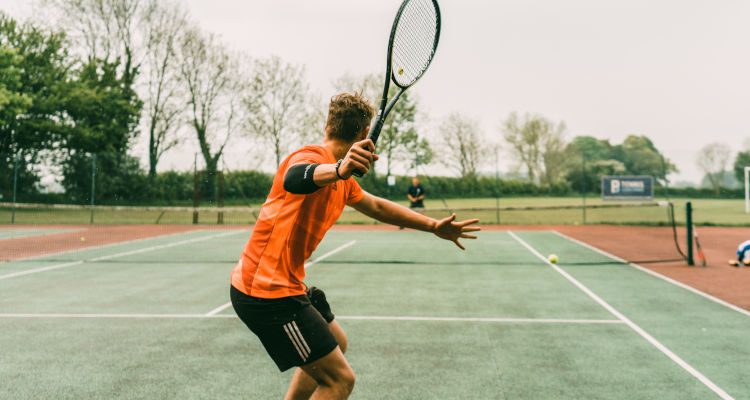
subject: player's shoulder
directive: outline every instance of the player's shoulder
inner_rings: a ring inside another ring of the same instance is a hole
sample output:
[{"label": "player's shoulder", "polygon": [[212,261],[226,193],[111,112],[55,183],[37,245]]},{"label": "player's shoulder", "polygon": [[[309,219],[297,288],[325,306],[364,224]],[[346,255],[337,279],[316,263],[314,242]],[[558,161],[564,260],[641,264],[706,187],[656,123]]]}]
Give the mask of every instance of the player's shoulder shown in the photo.
[{"label": "player's shoulder", "polygon": [[291,155],[293,155],[302,153],[306,153],[324,155],[328,154],[324,146],[320,145],[306,145],[291,153]]},{"label": "player's shoulder", "polygon": [[307,160],[311,162],[315,162],[322,163],[328,162],[332,156],[327,148],[321,145],[306,145],[296,150],[289,155],[288,160]]}]

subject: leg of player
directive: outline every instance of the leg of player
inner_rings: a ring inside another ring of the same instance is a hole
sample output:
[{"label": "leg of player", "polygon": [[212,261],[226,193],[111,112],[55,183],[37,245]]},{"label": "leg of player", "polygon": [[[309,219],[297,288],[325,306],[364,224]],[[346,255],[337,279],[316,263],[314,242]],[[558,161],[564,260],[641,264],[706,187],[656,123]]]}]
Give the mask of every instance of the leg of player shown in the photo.
[{"label": "leg of player", "polygon": [[[305,400],[309,399],[318,387],[318,383],[300,367],[298,367],[294,374],[287,393],[284,400]],[[336,320],[334,320],[329,323],[329,327],[334,335],[338,343],[342,353],[346,352],[348,345],[347,336]]]},{"label": "leg of player", "polygon": [[313,378],[317,385],[317,387],[310,398],[311,400],[332,399],[347,399],[353,390],[355,379],[354,373],[344,357],[340,348],[336,347],[332,352],[322,358],[305,365],[301,367],[307,375]]}]

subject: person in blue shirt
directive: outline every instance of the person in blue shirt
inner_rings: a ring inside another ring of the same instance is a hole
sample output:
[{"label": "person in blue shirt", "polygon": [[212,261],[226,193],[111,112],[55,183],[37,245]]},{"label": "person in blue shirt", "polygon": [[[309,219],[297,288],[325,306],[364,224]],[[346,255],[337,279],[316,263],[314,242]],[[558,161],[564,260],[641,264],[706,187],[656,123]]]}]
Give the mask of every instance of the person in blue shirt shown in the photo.
[{"label": "person in blue shirt", "polygon": [[737,251],[738,259],[729,261],[730,265],[737,267],[743,265],[750,266],[750,239],[740,244]]}]

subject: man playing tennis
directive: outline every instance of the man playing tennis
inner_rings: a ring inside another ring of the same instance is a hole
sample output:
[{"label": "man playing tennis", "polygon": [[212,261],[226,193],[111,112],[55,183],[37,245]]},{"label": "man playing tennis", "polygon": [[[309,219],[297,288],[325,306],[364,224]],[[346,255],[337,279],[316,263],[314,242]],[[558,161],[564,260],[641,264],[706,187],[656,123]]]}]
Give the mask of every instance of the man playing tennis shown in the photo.
[{"label": "man playing tennis", "polygon": [[280,164],[269,195],[263,206],[251,236],[236,267],[232,272],[230,294],[234,308],[241,320],[258,336],[268,353],[281,371],[297,366],[285,399],[346,399],[354,388],[354,374],[343,354],[347,347],[346,335],[335,319],[322,291],[304,284],[305,271],[304,263],[342,212],[345,205],[350,205],[361,213],[383,222],[433,233],[439,237],[452,241],[463,250],[459,238],[477,238],[467,232],[478,231],[476,219],[455,223],[455,215],[438,221],[363,191],[355,180],[350,178],[355,169],[366,173],[377,158],[372,141],[365,140],[374,111],[369,102],[357,94],[343,94],[332,97],[322,145],[306,146],[294,152]]}]

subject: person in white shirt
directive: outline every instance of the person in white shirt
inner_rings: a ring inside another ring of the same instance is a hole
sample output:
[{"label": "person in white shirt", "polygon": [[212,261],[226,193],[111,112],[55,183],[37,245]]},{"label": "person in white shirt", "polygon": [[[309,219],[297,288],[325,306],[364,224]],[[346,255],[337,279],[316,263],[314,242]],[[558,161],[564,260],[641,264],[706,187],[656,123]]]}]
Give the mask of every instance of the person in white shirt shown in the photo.
[{"label": "person in white shirt", "polygon": [[750,266],[750,239],[741,243],[738,247],[737,254],[739,259],[735,260],[730,260],[729,264],[733,266],[738,267],[744,264],[746,266]]}]

